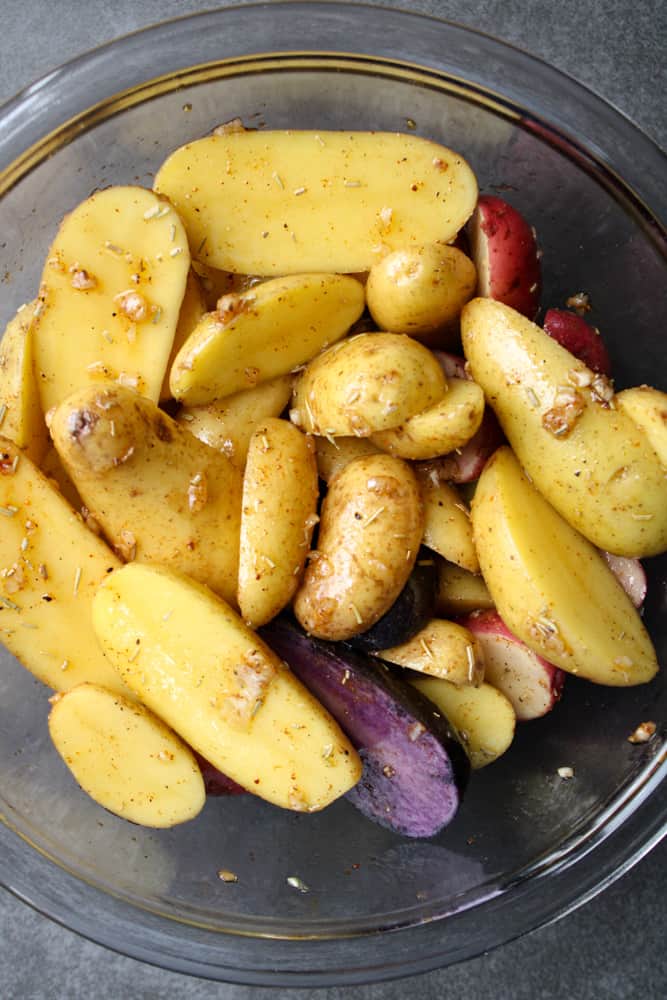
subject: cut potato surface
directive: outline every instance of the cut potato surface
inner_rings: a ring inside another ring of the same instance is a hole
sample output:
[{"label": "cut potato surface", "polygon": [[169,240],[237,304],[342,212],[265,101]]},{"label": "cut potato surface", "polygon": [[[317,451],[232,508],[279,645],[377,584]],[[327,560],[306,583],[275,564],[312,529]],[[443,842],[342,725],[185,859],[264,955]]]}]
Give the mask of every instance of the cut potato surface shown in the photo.
[{"label": "cut potato surface", "polygon": [[287,421],[274,418],[261,423],[251,439],[243,484],[238,595],[238,603],[243,618],[253,629],[265,624],[289,603],[299,584],[309,549],[314,526],[317,522],[318,481],[313,439],[304,435]]},{"label": "cut potato surface", "polygon": [[638,613],[598,551],[557,513],[529,482],[509,448],[502,447],[484,468],[472,504],[472,524],[482,572],[498,612],[510,630],[553,665],[597,683],[619,687],[649,682],[658,670],[655,652]]},{"label": "cut potato surface", "polygon": [[194,755],[187,745],[159,719],[143,706],[97,685],[85,683],[60,696],[54,703],[49,716],[49,731],[56,749],[83,790],[107,810],[127,820],[148,827],[167,828],[192,819],[201,811],[206,798],[203,777]]},{"label": "cut potato surface", "polygon": [[648,437],[614,401],[612,386],[602,375],[596,375],[536,325],[511,308],[491,300],[477,298],[465,306],[462,315],[463,344],[474,379],[480,384],[519,460],[541,493],[571,524],[597,546],[618,555],[637,557],[656,555],[667,547],[667,478]]},{"label": "cut potato surface", "polygon": [[170,388],[174,397],[189,405],[201,405],[288,373],[311,359],[323,348],[344,336],[364,310],[364,293],[362,285],[353,278],[335,274],[299,274],[264,282],[241,294],[232,294],[221,299],[215,312],[205,314],[175,359],[170,376]]},{"label": "cut potato surface", "polygon": [[361,776],[361,766],[357,753],[332,718],[305,689],[276,655],[259,639],[225,603],[205,587],[164,568],[133,563],[110,575],[96,594],[92,618],[100,643],[113,665],[138,698],[184,738],[189,745],[241,786],[276,805],[299,811],[317,811],[349,790]]},{"label": "cut potato surface", "polygon": [[469,510],[462,497],[454,487],[432,475],[429,470],[417,466],[415,470],[424,507],[424,530],[423,543],[444,558],[472,573],[479,573],[479,562],[474,542]]},{"label": "cut potato surface", "polygon": [[481,575],[474,574],[451,562],[440,560],[438,564],[438,584],[436,596],[436,610],[438,615],[447,618],[459,616],[477,610],[488,610],[494,607],[492,598]]},{"label": "cut potato surface", "polygon": [[3,516],[0,537],[0,639],[25,667],[48,686],[57,690],[66,690],[85,681],[99,683],[117,692],[129,693],[99,647],[91,624],[91,603],[98,584],[120,563],[103,541],[93,535],[56,489],[12,442],[0,438],[0,512]]},{"label": "cut potato surface", "polygon": [[647,385],[642,385],[624,390],[616,396],[617,404],[646,435],[663,465],[667,470],[667,394]]},{"label": "cut potato surface", "polygon": [[433,619],[410,640],[397,646],[382,650],[375,655],[384,660],[415,671],[444,679],[458,685],[480,685],[484,679],[485,671],[484,659],[480,645],[468,629],[457,623],[441,619]]},{"label": "cut potato surface", "polygon": [[178,353],[201,319],[206,311],[204,295],[197,276],[192,267],[188,274],[176,328],[160,394],[160,402],[171,399],[171,392],[169,386],[169,378],[172,365]]},{"label": "cut potato surface", "polygon": [[412,684],[441,710],[454,728],[468,754],[473,769],[479,769],[494,761],[506,751],[513,741],[516,721],[514,710],[506,696],[486,682],[479,686],[457,686],[446,680],[414,675],[410,679]]},{"label": "cut potato surface", "polygon": [[51,247],[42,277],[35,330],[35,357],[39,390],[44,413],[81,386],[117,381],[158,402],[183,299],[190,262],[186,233],[175,210],[152,192],[139,187],[121,186],[98,191],[65,217]]},{"label": "cut potato surface", "polygon": [[354,459],[363,456],[379,453],[380,449],[368,438],[359,438],[352,436],[343,436],[335,438],[328,438],[317,436],[315,440],[317,462],[319,477],[327,483],[342,469]]},{"label": "cut potato surface", "polygon": [[163,563],[196,577],[233,603],[236,599],[241,503],[241,472],[226,455],[206,446],[147,399],[121,386],[88,387],[67,398],[56,410],[51,421],[51,433],[59,455],[93,517],[123,559]]},{"label": "cut potato surface", "polygon": [[476,206],[477,186],[473,172],[460,155],[434,142],[413,135],[373,132],[261,131],[208,136],[179,148],[167,159],[156,176],[154,189],[167,195],[184,220],[193,254],[217,268],[249,274],[269,275],[315,271],[346,273],[367,271],[381,255],[393,250],[439,240],[446,243],[460,230]]},{"label": "cut potato surface", "polygon": [[33,328],[34,314],[37,304],[36,300],[21,307],[6,327],[0,346],[0,406],[2,434],[13,441],[20,448],[38,465],[48,446],[48,433],[44,420],[33,365]]}]

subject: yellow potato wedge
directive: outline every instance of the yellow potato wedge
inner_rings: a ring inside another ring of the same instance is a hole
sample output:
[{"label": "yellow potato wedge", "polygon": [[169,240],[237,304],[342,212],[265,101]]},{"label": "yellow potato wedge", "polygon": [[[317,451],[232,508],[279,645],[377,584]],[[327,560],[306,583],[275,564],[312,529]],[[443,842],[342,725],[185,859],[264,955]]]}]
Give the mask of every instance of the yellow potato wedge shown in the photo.
[{"label": "yellow potato wedge", "polygon": [[410,640],[397,646],[372,654],[384,660],[415,671],[443,679],[457,685],[470,685],[479,686],[484,680],[484,663],[482,650],[474,636],[465,628],[454,622],[441,619],[433,619]]},{"label": "yellow potato wedge", "polygon": [[188,274],[175,333],[160,393],[160,402],[172,399],[169,384],[169,378],[172,365],[178,353],[205,313],[206,309],[204,294],[194,270],[191,268]]},{"label": "yellow potato wedge", "polygon": [[510,449],[504,446],[495,453],[482,472],[472,504],[472,525],[482,573],[498,612],[509,629],[539,655],[564,670],[600,684],[615,686],[627,686],[649,682],[658,670],[655,651],[636,609],[596,548],[566,522],[528,480]]},{"label": "yellow potato wedge", "polygon": [[406,336],[389,333],[363,333],[342,340],[323,352],[307,365],[296,385],[290,418],[304,431],[328,437],[343,436],[367,437],[375,432],[398,426],[414,415],[439,402],[446,392],[447,382],[439,363],[426,347]]},{"label": "yellow potato wedge", "polygon": [[594,544],[617,555],[636,557],[655,555],[667,548],[667,478],[647,435],[614,402],[612,387],[604,376],[596,375],[540,328],[509,307],[493,300],[477,298],[465,306],[462,315],[462,343],[475,381],[480,384],[520,462],[542,494],[578,530]]},{"label": "yellow potato wedge", "polygon": [[80,513],[83,506],[83,502],[77,490],[65,469],[54,446],[50,443],[44,456],[39,464],[40,470],[60,492],[74,510]]},{"label": "yellow potato wedge", "polygon": [[492,598],[481,575],[474,574],[451,562],[440,560],[438,566],[438,584],[436,598],[436,613],[443,617],[454,617],[467,614],[476,610],[491,610],[494,606]]},{"label": "yellow potato wedge", "polygon": [[99,523],[106,537],[125,561],[158,562],[178,569],[202,581],[233,603],[236,599],[241,503],[241,472],[227,456],[204,445],[149,400],[122,386],[88,387],[67,398],[53,413],[50,429],[58,454],[93,518]]},{"label": "yellow potato wedge", "polygon": [[98,683],[115,691],[129,693],[99,648],[91,623],[91,605],[96,586],[120,563],[104,542],[91,533],[59,493],[20,450],[8,439],[0,439],[0,515],[3,521],[0,536],[0,640],[32,674],[55,690],[66,690],[85,681]]},{"label": "yellow potato wedge", "polygon": [[118,816],[140,825],[157,828],[168,828],[192,819],[201,811],[206,799],[205,787],[200,768],[190,748],[156,716],[143,706],[95,684],[84,683],[55,699],[49,715],[49,730],[54,746],[82,789],[101,806]]},{"label": "yellow potato wedge", "polygon": [[308,812],[319,810],[349,790],[361,776],[360,758],[335,722],[273,652],[242,621],[227,604],[203,586],[162,567],[133,563],[110,575],[99,589],[93,607],[93,623],[103,650],[126,683],[144,703],[217,768],[254,794],[284,808]]},{"label": "yellow potato wedge", "polygon": [[250,440],[258,424],[269,417],[278,417],[288,405],[292,393],[293,375],[284,375],[261,383],[253,388],[244,390],[200,407],[182,407],[176,418],[190,433],[211,447],[224,452],[241,468],[245,466]]},{"label": "yellow potato wedge", "polygon": [[403,461],[384,454],[376,454],[358,458],[346,465],[332,480],[322,505],[317,548],[312,554],[302,583],[295,597],[294,610],[296,617],[307,632],[320,638],[334,640],[348,639],[370,628],[392,605],[405,585],[415,563],[423,531],[423,511],[417,483],[410,467]]},{"label": "yellow potato wedge", "polygon": [[188,405],[201,405],[288,373],[311,359],[323,348],[344,336],[364,310],[364,290],[359,282],[347,276],[332,274],[297,274],[264,282],[241,294],[232,294],[221,299],[215,312],[205,314],[176,357],[170,373],[170,388],[173,396]]},{"label": "yellow potato wedge", "polygon": [[243,484],[238,591],[238,604],[244,621],[254,629],[267,623],[289,603],[299,584],[309,550],[314,527],[317,522],[318,480],[313,439],[303,434],[287,421],[274,418],[262,422],[251,438]]},{"label": "yellow potato wedge", "polygon": [[468,507],[455,487],[430,474],[429,470],[417,466],[414,470],[418,481],[424,508],[425,521],[423,543],[428,547],[449,561],[472,573],[479,573],[479,562],[474,542]]},{"label": "yellow potato wedge", "polygon": [[477,185],[473,172],[460,154],[416,135],[358,132],[268,131],[261,130],[209,136],[181,147],[168,158],[156,176],[154,188],[168,197],[183,217],[193,254],[214,267],[247,274],[273,275],[309,271],[346,273],[367,271],[380,256],[390,251],[438,240],[450,242],[471,215],[477,201]]},{"label": "yellow potato wedge", "polygon": [[472,768],[479,769],[496,760],[508,749],[514,738],[516,719],[512,705],[505,695],[489,684],[485,683],[478,687],[469,686],[457,686],[445,680],[414,676],[410,681],[417,689],[439,707],[456,731],[470,759]]},{"label": "yellow potato wedge", "polygon": [[314,438],[315,442],[317,464],[319,477],[327,483],[343,468],[352,460],[359,457],[378,453],[380,449],[375,446],[369,438],[346,437],[328,438],[319,436]]},{"label": "yellow potato wedge", "polygon": [[42,408],[45,413],[77,389],[92,383],[117,382],[134,388],[154,401],[158,401],[177,325],[190,263],[186,234],[175,210],[151,191],[138,187],[122,186],[99,190],[65,217],[51,247],[42,277],[35,323],[35,363]]},{"label": "yellow potato wedge", "polygon": [[41,406],[33,365],[33,319],[37,300],[21,307],[7,325],[0,344],[0,423],[1,433],[11,440],[38,465],[50,444]]},{"label": "yellow potato wedge", "polygon": [[663,466],[667,469],[667,394],[647,385],[642,385],[624,390],[616,396],[617,405],[645,434],[659,458]]},{"label": "yellow potato wedge", "polygon": [[480,426],[484,411],[484,395],[480,387],[469,379],[449,378],[445,395],[437,404],[411,417],[403,425],[371,435],[373,443],[388,453],[404,459],[425,460],[447,454],[465,445],[473,436]]}]

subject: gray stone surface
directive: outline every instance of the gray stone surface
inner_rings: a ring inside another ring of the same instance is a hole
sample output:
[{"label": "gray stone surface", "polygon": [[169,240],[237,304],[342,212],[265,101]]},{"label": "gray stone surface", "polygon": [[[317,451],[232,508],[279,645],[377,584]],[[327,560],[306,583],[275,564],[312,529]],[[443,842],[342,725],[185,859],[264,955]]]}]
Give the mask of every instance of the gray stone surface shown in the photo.
[{"label": "gray stone surface", "polygon": [[[459,966],[406,981],[366,987],[312,991],[319,998],[357,997],[372,1000],[418,995],[427,1000],[455,997],[526,1000],[568,997],[577,1000],[621,1000],[665,996],[666,965],[664,943],[667,918],[664,902],[667,891],[667,850],[663,845],[601,896],[571,915],[495,952]],[[579,79],[619,108],[665,148],[667,144],[665,45],[667,38],[667,4],[662,0],[598,0],[594,4],[573,0],[405,0],[394,5],[455,20],[500,37],[530,51]],[[51,923],[8,894],[0,892],[0,996],[9,1000],[76,1000],[103,995],[110,1000],[171,997],[243,1000],[268,995],[258,989],[214,984],[158,970],[100,948]],[[209,2],[193,0],[84,0],[3,0],[0,40],[0,102],[5,100],[31,80],[94,45],[163,18],[208,8]],[[302,991],[278,991],[284,998],[308,996]]]}]

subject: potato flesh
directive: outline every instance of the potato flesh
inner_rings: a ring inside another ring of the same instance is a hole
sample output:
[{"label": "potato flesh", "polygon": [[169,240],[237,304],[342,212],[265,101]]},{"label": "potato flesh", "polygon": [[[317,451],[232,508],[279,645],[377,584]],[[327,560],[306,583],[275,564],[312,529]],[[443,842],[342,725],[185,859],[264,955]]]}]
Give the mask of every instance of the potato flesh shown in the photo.
[{"label": "potato flesh", "polygon": [[479,769],[494,761],[508,749],[513,740],[516,721],[514,710],[506,696],[486,682],[479,687],[467,686],[457,686],[446,680],[414,676],[410,680],[414,686],[440,708],[457,732],[468,755],[473,769]]},{"label": "potato flesh", "polygon": [[299,585],[317,518],[318,482],[313,440],[303,434],[286,420],[270,419],[259,425],[251,440],[243,484],[238,594],[238,604],[245,622],[254,629],[268,622],[288,604]]},{"label": "potato flesh", "polygon": [[204,445],[144,397],[119,386],[84,389],[65,400],[52,417],[51,432],[57,451],[89,510],[125,561],[135,559],[169,565],[200,580],[231,602],[236,600],[241,503],[241,472],[227,456]]},{"label": "potato flesh", "polygon": [[416,467],[415,471],[424,507],[424,528],[423,543],[444,558],[473,573],[479,573],[479,563],[474,541],[468,506],[463,500],[456,488],[434,476],[424,468]]},{"label": "potato flesh", "polygon": [[176,356],[203,316],[206,310],[203,291],[196,274],[192,268],[188,273],[176,328],[166,369],[160,393],[160,402],[172,399],[169,385],[170,371]]},{"label": "potato flesh", "polygon": [[37,305],[36,300],[21,308],[7,325],[0,344],[0,407],[3,415],[0,424],[2,434],[10,439],[38,465],[48,448],[48,433],[44,420],[33,365],[33,332],[34,312]]},{"label": "potato flesh", "polygon": [[206,796],[202,774],[192,751],[159,719],[143,706],[97,685],[85,683],[64,694],[54,703],[49,716],[49,731],[56,749],[83,790],[107,810],[127,820],[148,827],[167,828],[194,818],[202,809]]},{"label": "potato flesh", "polygon": [[652,644],[638,613],[598,551],[551,507],[525,476],[510,449],[503,446],[486,465],[472,502],[472,524],[482,572],[498,612],[509,629],[540,655],[558,667],[600,684],[625,687],[650,681],[659,668]]},{"label": "potato flesh", "polygon": [[323,348],[344,336],[364,310],[364,290],[359,282],[345,275],[325,274],[300,274],[275,279],[258,285],[243,293],[222,299],[217,310],[204,316],[175,358],[170,375],[170,389],[175,398],[189,405],[201,405],[288,373],[311,359]]},{"label": "potato flesh", "polygon": [[413,416],[400,426],[371,435],[373,442],[385,451],[398,457],[413,460],[426,460],[444,455],[464,446],[478,430],[484,413],[484,396],[480,387],[468,379],[450,378],[447,385],[447,391],[439,403]]},{"label": "potato flesh", "polygon": [[96,595],[93,611],[94,627],[107,657],[140,699],[211,763],[249,791],[281,807],[307,812],[319,810],[350,789],[358,780],[361,769],[358,756],[335,722],[278,658],[225,603],[202,586],[161,567],[132,564],[109,576]]},{"label": "potato flesh", "polygon": [[190,433],[209,446],[224,452],[241,468],[245,466],[250,440],[258,424],[269,417],[278,417],[286,407],[291,397],[293,376],[285,375],[261,383],[253,388],[244,390],[200,407],[183,407],[176,418]]},{"label": "potato flesh", "polygon": [[60,494],[28,459],[8,439],[0,439],[0,508],[3,514],[0,540],[0,639],[27,669],[48,686],[57,690],[67,690],[85,681],[98,683],[117,692],[129,693],[100,650],[91,624],[91,605],[96,588],[109,572],[121,564],[102,541],[90,532]]},{"label": "potato flesh", "polygon": [[480,685],[484,679],[484,661],[482,651],[475,637],[465,628],[457,623],[440,619],[433,619],[409,641],[375,654],[381,659],[415,671],[447,680],[456,685]]},{"label": "potato flesh", "polygon": [[367,271],[383,253],[440,239],[445,243],[453,238],[472,213],[478,196],[475,176],[460,154],[420,137],[390,133],[287,131],[261,131],[209,136],[177,149],[162,166],[155,180],[155,189],[166,194],[184,219],[193,254],[217,268],[249,274],[273,275],[309,271],[347,273]]},{"label": "potato flesh", "polygon": [[494,606],[492,598],[481,575],[474,574],[451,562],[439,561],[438,570],[438,586],[436,598],[436,610],[438,614],[446,618],[464,615],[476,610],[491,610]]},{"label": "potato flesh", "polygon": [[186,235],[177,213],[150,190],[130,186],[109,188],[95,193],[65,217],[51,247],[41,280],[39,315],[35,329],[36,373],[44,413],[78,388],[93,383],[120,381],[152,399],[158,401],[179,317],[190,261]]},{"label": "potato flesh", "polygon": [[[667,483],[663,468],[647,437],[620,408],[612,408],[594,392],[597,384],[603,394],[608,386],[588,369],[536,325],[510,308],[488,299],[474,299],[462,312],[463,345],[475,381],[479,382],[522,466],[549,502],[579,531],[595,545],[620,556],[641,557],[659,553],[667,547]],[[561,401],[573,395],[581,411],[562,435],[547,427],[551,419],[559,420],[565,408]]]},{"label": "potato flesh", "polygon": [[368,629],[391,607],[406,583],[416,560],[423,531],[422,505],[415,477],[406,463],[390,456],[379,454],[359,458],[349,463],[332,480],[322,505],[317,550],[312,556],[294,602],[295,615],[306,631],[319,638],[334,640],[347,639]]},{"label": "potato flesh", "polygon": [[658,456],[663,466],[667,471],[667,394],[649,386],[643,385],[624,390],[618,394],[616,398],[617,404],[645,434]]},{"label": "potato flesh", "polygon": [[348,436],[367,437],[375,432],[398,426],[411,417],[441,400],[446,392],[447,382],[440,366],[431,351],[409,337],[387,333],[366,333],[349,337],[323,352],[308,365],[296,384],[291,418],[302,430],[323,436]]},{"label": "potato flesh", "polygon": [[380,449],[372,443],[371,439],[345,436],[334,438],[315,437],[315,441],[317,462],[319,477],[327,483],[352,460],[359,457],[379,453]]}]

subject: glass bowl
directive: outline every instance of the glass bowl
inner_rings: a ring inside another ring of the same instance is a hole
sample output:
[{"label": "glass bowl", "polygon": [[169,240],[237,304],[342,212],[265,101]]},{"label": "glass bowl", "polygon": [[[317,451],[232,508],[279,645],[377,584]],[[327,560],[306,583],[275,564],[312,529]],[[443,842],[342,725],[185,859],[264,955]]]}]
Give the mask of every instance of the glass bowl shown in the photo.
[{"label": "glass bowl", "polygon": [[[164,832],[135,827],[104,812],[78,790],[48,741],[46,691],[5,652],[0,680],[0,875],[8,888],[45,914],[104,945],[172,970],[249,984],[319,985],[368,981],[424,971],[479,954],[560,915],[595,894],[650,849],[664,833],[667,804],[663,728],[667,698],[663,676],[646,686],[620,692],[568,679],[562,703],[544,720],[522,725],[512,748],[498,763],[474,775],[459,816],[440,836],[428,841],[408,841],[369,823],[345,801],[311,816],[284,813],[248,796],[210,800],[196,822]],[[578,289],[588,292],[612,355],[619,385],[665,381],[665,340],[654,335],[667,325],[665,157],[619,113],[568,78],[518,50],[459,26],[393,10],[322,2],[231,8],[173,21],[114,42],[66,65],[22,92],[0,112],[0,249],[4,288],[1,321],[36,293],[43,258],[62,215],[97,187],[115,182],[148,184],[169,150],[235,116],[260,127],[414,130],[460,150],[476,169],[483,191],[506,193],[537,227],[544,254],[544,304],[560,305]],[[667,592],[665,560],[648,561],[649,595],[644,616],[663,660],[665,655]],[[658,735],[646,746],[631,746],[626,736],[649,717],[659,723]],[[298,876],[312,888],[306,895],[288,886],[287,876]],[[237,873],[238,884],[224,884],[216,875],[222,867]],[[573,766],[576,779],[563,782],[556,773],[561,765]]]}]

